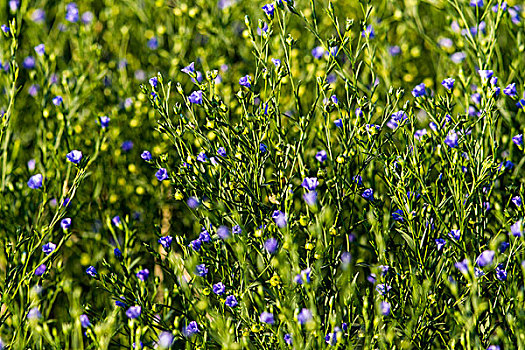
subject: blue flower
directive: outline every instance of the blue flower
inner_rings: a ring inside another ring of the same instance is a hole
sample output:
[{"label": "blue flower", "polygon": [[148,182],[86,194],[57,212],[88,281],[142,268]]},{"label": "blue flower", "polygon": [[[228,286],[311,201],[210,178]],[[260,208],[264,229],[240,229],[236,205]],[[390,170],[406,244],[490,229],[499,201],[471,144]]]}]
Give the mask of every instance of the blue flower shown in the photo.
[{"label": "blue flower", "polygon": [[441,84],[448,90],[451,91],[453,89],[454,85],[455,79],[451,78],[446,78],[448,79],[444,79]]},{"label": "blue flower", "polygon": [[334,122],[335,126],[341,128],[343,127],[343,121],[340,117],[338,120],[337,118]]},{"label": "blue flower", "polygon": [[37,307],[33,307],[35,308],[30,309],[27,315],[27,318],[30,319],[38,319],[42,318],[42,317],[41,313]]},{"label": "blue flower", "polygon": [[502,281],[506,281],[507,279],[507,273],[505,269],[503,264],[499,264],[496,269],[496,276],[498,280]]},{"label": "blue flower", "polygon": [[195,74],[194,62],[191,62],[190,64],[182,69],[181,70],[182,72],[187,74],[191,76],[194,72]]},{"label": "blue flower", "polygon": [[392,215],[392,217],[394,221],[403,222],[404,220],[404,215],[403,210],[399,209],[395,211],[394,211]]},{"label": "blue flower", "polygon": [[56,106],[58,106],[62,104],[63,102],[63,98],[60,96],[55,96],[52,101],[52,103]]},{"label": "blue flower", "polygon": [[316,153],[315,157],[319,162],[323,163],[327,158],[327,154],[325,150],[321,150]]},{"label": "blue flower", "polygon": [[491,264],[493,260],[495,253],[494,251],[490,250],[485,250],[480,254],[476,260],[476,264],[481,267],[484,267]]},{"label": "blue flower", "polygon": [[150,161],[152,160],[152,156],[150,152],[146,150],[144,150],[141,155],[141,158],[146,161]]},{"label": "blue flower", "polygon": [[234,225],[232,228],[232,233],[235,234],[241,234],[242,232],[242,227],[241,229],[240,225]]},{"label": "blue flower", "polygon": [[217,151],[217,154],[222,157],[226,157],[227,155],[226,149],[223,147],[219,147]]},{"label": "blue flower", "polygon": [[66,12],[65,19],[70,22],[75,23],[78,21],[79,17],[79,12],[76,3],[72,2],[74,3],[69,3],[66,7]]},{"label": "blue flower", "polygon": [[303,270],[302,269],[301,273],[296,275],[294,279],[294,282],[301,285],[304,283],[309,283],[311,282],[310,273],[311,272],[310,268],[308,268]]},{"label": "blue flower", "polygon": [[522,226],[522,222],[523,221],[519,220],[510,226],[511,232],[512,235],[516,237],[521,237],[523,234]]},{"label": "blue flower", "polygon": [[470,0],[470,6],[475,7],[483,7],[484,5],[484,4],[483,0]]},{"label": "blue flower", "polygon": [[452,148],[456,148],[458,145],[458,135],[456,132],[452,131],[446,136],[446,137],[444,141],[445,144]]},{"label": "blue flower", "polygon": [[500,253],[504,253],[508,248],[510,245],[510,243],[506,242],[502,242],[499,247],[499,249]]},{"label": "blue flower", "polygon": [[313,316],[312,317],[312,312],[308,309],[307,308],[303,308],[299,314],[297,315],[297,319],[299,323],[299,324],[303,325],[312,320]]},{"label": "blue flower", "polygon": [[412,91],[413,96],[417,98],[418,97],[420,97],[426,95],[426,85],[423,83],[420,84],[415,86],[413,90]]},{"label": "blue flower", "polygon": [[190,247],[195,251],[199,251],[202,245],[202,241],[198,240],[200,239],[194,239],[196,240],[192,240],[188,246],[189,247]]},{"label": "blue flower", "polygon": [[264,5],[262,8],[265,13],[270,19],[273,18],[274,13],[275,9],[274,5],[271,3]]},{"label": "blue flower", "polygon": [[131,306],[126,312],[126,316],[130,319],[134,319],[138,318],[141,314],[141,307],[139,306]]},{"label": "blue flower", "polygon": [[121,226],[121,220],[120,216],[116,215],[118,216],[114,216],[111,221],[114,226],[119,227]]},{"label": "blue flower", "polygon": [[513,143],[517,145],[518,146],[523,146],[523,134],[519,134],[513,137],[512,138]]},{"label": "blue flower", "polygon": [[224,284],[222,282],[218,282],[212,286],[213,291],[216,295],[220,295],[224,294],[225,290],[226,289]]},{"label": "blue flower", "polygon": [[206,275],[208,272],[208,268],[204,265],[206,264],[200,264],[196,266],[196,273],[197,275],[202,277]]},{"label": "blue flower", "polygon": [[158,243],[160,244],[166,249],[170,248],[172,241],[172,237],[168,235],[167,236],[161,237],[158,239]]},{"label": "blue flower", "polygon": [[323,47],[322,46],[318,46],[313,49],[312,50],[312,56],[316,59],[321,59],[325,53],[325,51]]},{"label": "blue flower", "polygon": [[94,266],[89,266],[86,270],[86,272],[89,276],[94,277],[98,276],[97,275],[97,272]]},{"label": "blue flower", "polygon": [[145,282],[148,278],[150,273],[148,269],[142,269],[144,270],[139,270],[136,274],[136,276],[140,281]]},{"label": "blue flower", "polygon": [[264,246],[267,252],[271,254],[274,254],[278,247],[278,241],[274,238],[270,238],[265,241]]},{"label": "blue flower", "polygon": [[461,235],[460,230],[451,230],[449,234],[449,236],[456,240],[457,242],[460,239]]},{"label": "blue flower", "polygon": [[362,37],[371,39],[375,37],[375,31],[372,25],[370,24],[368,25],[367,25],[365,29],[361,32],[361,35]]},{"label": "blue flower", "polygon": [[503,93],[511,97],[515,97],[517,93],[516,86],[516,84],[514,83],[510,83],[505,89],[504,87]]},{"label": "blue flower", "polygon": [[287,224],[287,218],[285,213],[279,210],[275,210],[272,215],[272,217],[279,228],[282,228],[286,226]]},{"label": "blue flower", "polygon": [[280,67],[281,63],[281,60],[273,58],[271,60],[273,64],[274,64],[276,68]]},{"label": "blue flower", "polygon": [[170,332],[164,331],[160,333],[158,342],[157,342],[159,347],[163,349],[165,349],[170,348],[173,342],[174,337],[172,333]]},{"label": "blue flower", "polygon": [[251,76],[247,75],[245,76],[240,78],[239,80],[239,84],[244,87],[249,88],[251,87]]},{"label": "blue flower", "polygon": [[83,155],[81,151],[75,150],[72,151],[66,155],[66,159],[70,162],[74,163],[74,164],[78,165],[82,159]]},{"label": "blue flower", "polygon": [[41,174],[37,174],[30,177],[27,183],[28,187],[32,189],[38,189],[42,187],[43,177]]},{"label": "blue flower", "polygon": [[260,321],[264,323],[272,325],[276,322],[274,320],[274,316],[272,313],[264,311],[264,312],[261,313],[260,317]]},{"label": "blue flower", "polygon": [[158,181],[162,181],[168,179],[169,175],[168,177],[167,170],[164,168],[160,168],[156,173],[155,175],[158,180]]},{"label": "blue flower", "polygon": [[155,36],[148,40],[147,45],[151,50],[153,50],[157,49],[159,45],[158,40]]},{"label": "blue flower", "polygon": [[65,218],[63,219],[62,219],[60,224],[62,229],[64,230],[64,231],[69,229],[72,221],[71,218]]},{"label": "blue flower", "polygon": [[231,295],[227,296],[225,301],[225,305],[232,308],[236,307],[238,304],[238,302],[235,296]]},{"label": "blue flower", "polygon": [[106,116],[101,116],[99,119],[102,130],[103,129],[107,128],[109,126],[110,118]]},{"label": "blue flower", "polygon": [[267,146],[263,143],[260,143],[259,148],[260,152],[262,153],[266,153],[268,150]]},{"label": "blue flower", "polygon": [[373,201],[374,199],[373,193],[373,189],[372,188],[368,188],[367,190],[366,188],[362,194],[362,197],[369,201]]},{"label": "blue flower", "polygon": [[132,141],[128,140],[126,140],[121,144],[121,148],[124,152],[128,152],[132,150],[134,145]]},{"label": "blue flower", "polygon": [[122,257],[122,253],[119,248],[114,248],[114,255],[119,261]]},{"label": "blue flower", "polygon": [[382,296],[383,296],[388,293],[391,289],[392,287],[386,284],[378,284],[376,287],[376,291]]},{"label": "blue flower", "polygon": [[317,201],[317,193],[314,189],[314,191],[309,191],[304,194],[303,197],[307,205],[312,206],[316,205]]},{"label": "blue flower", "polygon": [[196,321],[191,321],[188,325],[183,331],[184,336],[189,337],[190,337],[194,334],[199,332],[200,331],[198,325]]},{"label": "blue flower", "polygon": [[478,73],[483,80],[488,80],[493,76],[494,72],[491,70],[478,70]]},{"label": "blue flower", "polygon": [[293,342],[292,337],[290,334],[285,334],[283,338],[286,344],[288,345],[292,345]]},{"label": "blue flower", "polygon": [[153,77],[149,79],[149,83],[153,89],[156,89],[158,84],[158,79],[157,77]]},{"label": "blue flower", "polygon": [[196,156],[197,161],[204,163],[205,162],[209,159],[208,158],[205,152],[200,152],[197,156],[197,158]]},{"label": "blue flower", "polygon": [[48,255],[53,252],[56,248],[56,244],[52,243],[53,242],[49,242],[44,245],[43,244],[42,250],[44,254]]},{"label": "blue flower", "polygon": [[34,48],[35,52],[40,56],[43,56],[45,53],[45,46],[44,44],[40,44],[34,47],[36,48]]},{"label": "blue flower", "polygon": [[391,306],[389,302],[383,301],[382,301],[380,305],[380,312],[383,316],[387,316],[390,315]]},{"label": "blue flower", "polygon": [[225,240],[231,237],[229,229],[225,226],[220,226],[217,230],[217,234],[221,239]]},{"label": "blue flower", "polygon": [[44,274],[47,269],[47,268],[45,264],[42,264],[36,268],[34,273],[36,276],[40,276]]},{"label": "blue flower", "polygon": [[303,180],[302,184],[301,184],[303,188],[304,188],[311,191],[316,189],[316,188],[318,185],[318,179],[315,177],[305,177]]},{"label": "blue flower", "polygon": [[399,46],[395,45],[396,46],[390,46],[388,47],[388,51],[391,56],[396,56],[400,54],[401,54],[401,48]]},{"label": "blue flower", "polygon": [[82,327],[85,328],[87,328],[91,326],[91,324],[89,319],[87,315],[83,314],[78,318],[80,318],[80,322]]},{"label": "blue flower", "polygon": [[202,98],[202,91],[198,90],[200,91],[194,91],[188,98],[189,102],[195,104],[202,104],[203,99]]},{"label": "blue flower", "polygon": [[439,238],[435,240],[437,246],[437,250],[440,251],[446,244],[447,243],[445,239]]},{"label": "blue flower", "polygon": [[522,200],[520,196],[516,196],[511,199],[511,200],[516,206],[517,207],[521,207],[522,203]]},{"label": "blue flower", "polygon": [[464,274],[468,274],[468,260],[466,259],[463,260],[455,263],[455,267],[462,273]]},{"label": "blue flower", "polygon": [[193,197],[189,197],[187,201],[187,205],[192,209],[196,209],[200,204],[199,200],[195,197],[191,196]]}]

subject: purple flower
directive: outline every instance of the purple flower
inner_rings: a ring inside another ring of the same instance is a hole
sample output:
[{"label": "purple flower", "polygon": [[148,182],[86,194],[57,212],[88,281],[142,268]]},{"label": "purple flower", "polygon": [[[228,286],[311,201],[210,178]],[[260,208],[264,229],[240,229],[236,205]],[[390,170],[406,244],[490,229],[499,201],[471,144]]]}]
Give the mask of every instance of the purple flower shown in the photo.
[{"label": "purple flower", "polygon": [[265,13],[269,18],[273,18],[274,13],[275,9],[274,5],[271,3],[264,5],[262,8]]},{"label": "purple flower", "polygon": [[188,98],[189,102],[195,104],[202,104],[203,99],[202,98],[202,91],[198,90],[200,91],[194,91]]},{"label": "purple flower", "polygon": [[464,274],[468,274],[468,260],[466,259],[463,260],[455,263],[455,267],[459,270],[460,270],[460,272]]},{"label": "purple flower", "polygon": [[384,284],[378,284],[376,287],[376,291],[382,296],[383,296],[390,291],[392,287],[388,285]]},{"label": "purple flower", "polygon": [[366,188],[362,194],[362,197],[369,201],[373,201],[374,199],[373,193],[373,189],[371,188],[367,189]]},{"label": "purple flower", "polygon": [[155,175],[158,180],[158,181],[162,181],[168,179],[169,175],[168,177],[167,170],[164,168],[160,168],[156,173]]},{"label": "purple flower", "polygon": [[522,224],[522,220],[519,220],[513,224],[510,228],[511,230],[511,234],[516,237],[520,237],[523,235]]},{"label": "purple flower", "polygon": [[323,163],[327,158],[327,154],[325,150],[319,150],[315,156],[315,157],[319,162]]},{"label": "purple flower", "polygon": [[199,236],[199,240],[203,242],[203,243],[207,243],[211,241],[211,238],[208,232],[203,227],[202,231]]},{"label": "purple flower", "polygon": [[420,84],[415,86],[413,90],[412,91],[413,96],[417,98],[418,97],[420,97],[426,95],[426,85],[423,83]]},{"label": "purple flower", "polygon": [[121,226],[121,218],[117,215],[118,216],[114,216],[111,221],[114,226],[119,227]]},{"label": "purple flower", "polygon": [[102,130],[103,129],[107,128],[109,126],[110,118],[106,116],[101,116],[99,119]]},{"label": "purple flower", "polygon": [[445,239],[439,238],[435,240],[437,246],[437,250],[440,251],[446,244],[447,243]]},{"label": "purple flower", "polygon": [[359,175],[354,175],[352,179],[354,183],[356,183],[359,187],[363,186],[362,177]]},{"label": "purple flower", "polygon": [[452,131],[446,136],[446,137],[444,141],[448,146],[452,148],[456,148],[458,145],[458,135],[456,132]]},{"label": "purple flower", "polygon": [[40,44],[34,47],[36,48],[34,48],[35,52],[40,56],[43,56],[45,53],[45,46],[44,44]]},{"label": "purple flower", "polygon": [[312,177],[312,178],[307,177],[305,178],[304,178],[302,183],[302,187],[310,191],[315,190],[318,185],[318,180],[316,177]]},{"label": "purple flower", "polygon": [[225,286],[222,282],[218,282],[212,286],[213,291],[216,295],[220,295],[224,294],[225,290]]},{"label": "purple flower", "polygon": [[191,76],[193,72],[194,73],[195,73],[195,69],[194,66],[195,66],[194,62],[191,62],[190,64],[182,69],[181,70],[182,72],[187,74]]},{"label": "purple flower", "polygon": [[427,130],[425,129],[419,129],[421,130],[416,130],[414,133],[414,138],[418,140],[422,138],[423,136],[427,134]]},{"label": "purple flower", "polygon": [[157,77],[153,77],[149,79],[149,83],[153,89],[157,88],[158,83],[158,79]]},{"label": "purple flower", "polygon": [[259,148],[260,152],[262,153],[266,153],[268,150],[267,146],[263,143],[260,143]]},{"label": "purple flower", "polygon": [[226,149],[223,147],[219,147],[217,151],[217,154],[222,157],[226,157],[227,155]]},{"label": "purple flower", "polygon": [[281,60],[273,58],[271,60],[273,64],[274,64],[276,68],[280,67],[281,63]]},{"label": "purple flower", "polygon": [[484,5],[484,4],[483,0],[470,0],[470,6],[475,7],[483,7]]},{"label": "purple flower", "polygon": [[485,350],[499,350],[501,349],[500,346],[496,345],[491,345]]},{"label": "purple flower", "polygon": [[35,60],[33,56],[27,56],[22,63],[22,66],[26,69],[32,69],[34,68],[36,64]]},{"label": "purple flower", "polygon": [[485,250],[480,254],[476,260],[476,264],[481,267],[484,267],[491,264],[493,260],[495,253],[494,251],[490,250]]},{"label": "purple flower", "polygon": [[453,89],[454,85],[455,79],[451,78],[446,78],[448,79],[444,79],[441,84],[448,90],[451,91]]},{"label": "purple flower", "polygon": [[449,234],[449,236],[456,240],[457,242],[460,239],[461,235],[460,230],[451,230]]},{"label": "purple flower", "polygon": [[294,282],[301,285],[304,283],[310,283],[311,281],[310,276],[310,272],[311,272],[310,268],[309,268],[302,270],[301,273],[296,275],[294,279]]},{"label": "purple flower", "polygon": [[43,264],[41,265],[36,268],[34,273],[36,276],[40,276],[44,274],[47,268],[45,264]]},{"label": "purple flower", "polygon": [[38,94],[39,88],[40,88],[38,84],[32,84],[28,89],[28,93],[33,97],[34,97]]},{"label": "purple flower", "polygon": [[306,204],[310,206],[314,206],[317,202],[317,192],[315,191],[307,191],[303,196],[304,201],[305,199]]},{"label": "purple flower", "polygon": [[504,253],[508,248],[510,245],[510,243],[506,242],[502,242],[499,247],[499,249],[500,253]]},{"label": "purple flower", "polygon": [[38,308],[36,307],[33,308],[29,310],[31,311],[28,312],[27,317],[29,319],[38,319],[42,318],[42,316]]},{"label": "purple flower", "polygon": [[513,143],[517,145],[518,146],[523,146],[523,134],[519,134],[515,136],[512,139]]},{"label": "purple flower", "polygon": [[503,264],[499,264],[496,269],[496,276],[498,280],[502,281],[506,281],[507,277],[507,273],[505,269]]},{"label": "purple flower", "polygon": [[78,165],[82,159],[83,155],[81,151],[75,150],[72,151],[66,155],[66,159],[70,162],[74,163],[74,164]]},{"label": "purple flower", "polygon": [[337,118],[334,122],[335,126],[341,128],[343,127],[343,121],[340,117],[338,120]]},{"label": "purple flower", "polygon": [[86,270],[86,272],[89,276],[94,277],[98,276],[97,275],[97,272],[94,266],[89,266]]},{"label": "purple flower", "polygon": [[286,226],[287,224],[287,218],[285,213],[279,210],[275,210],[272,215],[272,217],[279,228],[282,228]]},{"label": "purple flower", "polygon": [[264,246],[267,252],[271,254],[274,254],[278,247],[278,241],[274,238],[269,238],[269,239],[265,241]]},{"label": "purple flower", "polygon": [[307,308],[303,308],[299,314],[297,315],[297,319],[299,323],[299,324],[303,325],[312,320],[313,316],[312,317],[312,312],[308,309]]},{"label": "purple flower", "polygon": [[220,226],[217,230],[217,234],[221,239],[225,240],[231,237],[229,229],[225,226]]},{"label": "purple flower", "polygon": [[152,156],[150,152],[146,150],[144,150],[141,155],[141,158],[146,161],[150,161],[152,160]]},{"label": "purple flower", "polygon": [[83,314],[78,318],[80,318],[80,322],[82,327],[85,328],[87,328],[91,326],[91,324],[89,319],[87,315]]},{"label": "purple flower", "polygon": [[391,116],[393,120],[398,122],[404,120],[408,119],[408,117],[405,112],[406,111],[401,110],[400,111],[393,113]]},{"label": "purple flower", "polygon": [[504,87],[503,93],[511,97],[515,97],[517,93],[516,88],[516,84],[514,83],[510,83],[505,89]]},{"label": "purple flower", "polygon": [[125,140],[121,145],[121,149],[125,152],[128,152],[132,150],[134,145],[133,146],[133,142],[129,140]]},{"label": "purple flower", "polygon": [[387,316],[390,315],[391,306],[389,302],[383,301],[382,301],[380,305],[380,312],[383,316]]},{"label": "purple flower", "polygon": [[30,177],[27,183],[28,187],[32,189],[38,189],[42,187],[43,176],[41,174],[37,174]]},{"label": "purple flower", "polygon": [[351,260],[351,254],[348,252],[343,252],[341,255],[341,261],[343,265],[347,265],[350,264]]},{"label": "purple flower", "polygon": [[206,264],[200,264],[196,266],[196,273],[197,275],[202,277],[206,275],[208,272],[208,268],[204,265]]},{"label": "purple flower", "polygon": [[74,3],[69,3],[66,7],[66,12],[65,19],[70,22],[75,23],[78,21],[79,17],[79,12],[76,3],[72,2]]},{"label": "purple flower", "polygon": [[494,72],[491,70],[478,70],[478,73],[483,80],[488,80],[493,76]]},{"label": "purple flower", "polygon": [[199,200],[195,197],[194,198],[193,196],[188,198],[187,202],[188,208],[189,206],[192,210],[193,209],[197,208],[200,204]]},{"label": "purple flower", "polygon": [[239,84],[244,87],[249,88],[251,87],[251,76],[247,75],[245,76],[240,78],[239,80]]},{"label": "purple flower", "polygon": [[198,239],[194,239],[196,240],[192,240],[188,246],[189,247],[190,247],[195,251],[199,251],[201,247],[202,243],[203,242]]},{"label": "purple flower", "polygon": [[401,52],[401,48],[399,46],[395,45],[396,46],[389,46],[388,51],[391,56],[396,56],[400,54]]},{"label": "purple flower", "polygon": [[31,17],[32,21],[36,23],[41,23],[45,21],[45,11],[41,9],[35,9],[32,14]]},{"label": "purple flower", "polygon": [[516,206],[517,207],[521,207],[522,203],[522,200],[520,196],[516,196],[511,199],[511,200]]},{"label": "purple flower", "polygon": [[44,254],[48,255],[53,252],[56,248],[56,244],[52,243],[53,242],[49,242],[44,245],[43,244],[42,250]]},{"label": "purple flower", "polygon": [[150,273],[148,269],[144,269],[139,271],[136,273],[136,276],[140,281],[145,282],[148,278]]},{"label": "purple flower", "polygon": [[114,255],[119,261],[122,257],[122,253],[119,248],[114,248]]},{"label": "purple flower", "polygon": [[275,321],[274,320],[274,315],[271,313],[265,311],[261,313],[260,317],[260,321],[267,324],[273,325]]},{"label": "purple flower", "polygon": [[200,152],[197,156],[197,158],[196,156],[197,161],[204,163],[205,162],[209,159],[208,158],[205,152]]},{"label": "purple flower", "polygon": [[290,334],[285,334],[283,338],[286,344],[288,345],[292,345],[293,342],[292,337]]},{"label": "purple flower", "polygon": [[365,27],[365,28],[361,33],[361,35],[362,37],[371,39],[375,37],[375,31],[372,25],[370,24]]},{"label": "purple flower", "polygon": [[158,342],[157,342],[160,348],[170,348],[173,342],[174,337],[172,333],[170,332],[164,331],[160,333]]},{"label": "purple flower", "polygon": [[227,296],[225,301],[225,305],[232,308],[236,307],[238,304],[238,302],[235,296],[234,295],[231,295]]},{"label": "purple flower", "polygon": [[130,319],[134,319],[138,318],[141,314],[141,307],[139,306],[131,306],[126,312],[126,316]]},{"label": "purple flower", "polygon": [[64,231],[70,228],[71,222],[72,222],[71,218],[64,218],[65,219],[61,220],[61,222],[60,224],[62,228]]},{"label": "purple flower", "polygon": [[58,106],[62,104],[63,102],[63,98],[60,96],[55,96],[52,101],[52,103],[56,106]]},{"label": "purple flower", "polygon": [[189,337],[190,337],[194,334],[199,332],[200,331],[198,325],[196,321],[191,321],[188,325],[183,331],[184,336]]},{"label": "purple flower", "polygon": [[398,209],[392,213],[392,217],[394,221],[403,222],[404,220],[404,214],[402,209]]},{"label": "purple flower", "polygon": [[325,53],[325,51],[323,47],[322,46],[318,46],[313,49],[312,50],[312,56],[316,59],[321,59]]},{"label": "purple flower", "polygon": [[82,14],[81,19],[84,24],[89,24],[93,21],[94,17],[94,14],[90,11],[86,11],[86,12]]},{"label": "purple flower", "polygon": [[148,40],[147,45],[149,49],[153,50],[157,49],[159,45],[158,40],[155,36]]},{"label": "purple flower", "polygon": [[242,229],[241,229],[240,225],[234,225],[232,228],[232,233],[235,234],[240,234],[242,233]]},{"label": "purple flower", "polygon": [[451,60],[455,63],[458,64],[465,60],[466,58],[466,54],[462,52],[456,52],[450,56]]}]

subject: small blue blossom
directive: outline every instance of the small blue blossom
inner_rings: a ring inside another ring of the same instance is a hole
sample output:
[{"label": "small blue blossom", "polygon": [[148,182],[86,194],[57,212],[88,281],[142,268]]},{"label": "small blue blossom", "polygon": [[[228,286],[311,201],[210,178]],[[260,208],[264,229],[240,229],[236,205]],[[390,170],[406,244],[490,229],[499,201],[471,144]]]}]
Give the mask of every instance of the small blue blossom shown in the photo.
[{"label": "small blue blossom", "polygon": [[89,266],[86,270],[86,272],[89,276],[94,277],[98,276],[97,275],[97,272],[94,266]]},{"label": "small blue blossom", "polygon": [[42,174],[37,174],[30,177],[27,183],[28,187],[32,189],[38,189],[42,187],[43,182],[43,178]]},{"label": "small blue blossom", "polygon": [[161,237],[158,239],[158,243],[162,245],[165,249],[169,249],[172,243],[173,238],[171,236],[167,235],[168,236]]},{"label": "small blue blossom", "polygon": [[42,250],[44,254],[48,255],[53,252],[56,248],[56,244],[52,243],[53,242],[49,242],[44,245],[43,244]]},{"label": "small blue blossom", "polygon": [[166,169],[164,168],[160,168],[156,173],[155,175],[158,180],[158,181],[162,181],[168,179],[168,177],[169,177]]},{"label": "small blue blossom", "polygon": [[418,97],[425,96],[426,94],[426,85],[423,83],[420,84],[415,86],[413,90],[412,91],[413,96],[417,98]]},{"label": "small blue blossom", "polygon": [[236,307],[238,304],[238,302],[235,296],[231,295],[229,296],[227,296],[225,301],[225,305],[232,308]]},{"label": "small blue blossom", "polygon": [[77,165],[79,164],[83,157],[82,151],[74,150],[72,151],[66,155],[66,158],[68,161]]}]

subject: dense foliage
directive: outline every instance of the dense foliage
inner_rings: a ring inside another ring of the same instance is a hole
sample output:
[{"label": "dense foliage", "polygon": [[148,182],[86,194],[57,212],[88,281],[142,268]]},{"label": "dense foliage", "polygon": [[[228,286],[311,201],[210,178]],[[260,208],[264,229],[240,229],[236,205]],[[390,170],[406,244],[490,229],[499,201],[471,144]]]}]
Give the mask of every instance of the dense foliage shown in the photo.
[{"label": "dense foliage", "polygon": [[273,3],[236,0],[142,0],[107,0],[78,2],[5,0],[1,4],[0,72],[2,125],[0,131],[0,349],[115,349],[119,348],[274,349],[356,348],[361,349],[525,349],[524,165],[525,93],[525,29],[520,2],[496,0],[341,0],[337,1],[277,0]]}]

